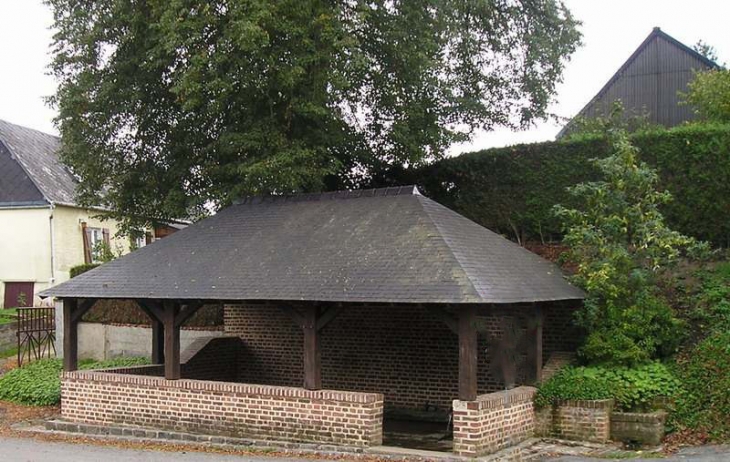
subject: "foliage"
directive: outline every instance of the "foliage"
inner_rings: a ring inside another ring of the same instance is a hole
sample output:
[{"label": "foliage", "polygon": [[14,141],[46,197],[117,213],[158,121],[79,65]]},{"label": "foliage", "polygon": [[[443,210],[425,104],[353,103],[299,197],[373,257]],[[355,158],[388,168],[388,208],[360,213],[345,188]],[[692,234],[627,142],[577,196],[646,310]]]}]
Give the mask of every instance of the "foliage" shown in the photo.
[{"label": "foliage", "polygon": [[[551,211],[554,203],[574,208],[580,203],[566,191],[569,186],[598,179],[600,174],[590,159],[606,157],[611,148],[604,138],[585,136],[575,140],[520,145],[474,152],[442,160],[419,170],[412,175],[404,174],[395,180],[401,184],[416,183],[430,197],[484,226],[523,242],[531,240],[551,241],[561,238],[560,224]],[[629,137],[638,148],[641,160],[658,170],[661,186],[679,200],[663,205],[661,209],[671,227],[685,234],[723,246],[730,246],[730,221],[726,219],[730,203],[730,125],[694,125],[635,133]]]},{"label": "foliage", "polygon": [[730,70],[722,69],[713,69],[696,73],[693,79],[689,82],[687,93],[681,95],[683,98],[683,103],[692,106],[698,116],[705,120],[714,122],[725,123],[730,122]]},{"label": "foliage", "polygon": [[630,111],[626,110],[623,104],[620,100],[615,100],[608,114],[591,117],[578,116],[570,121],[568,127],[567,132],[563,139],[568,141],[594,137],[601,137],[609,130],[624,130],[630,133],[661,128],[656,124],[652,123],[649,119],[649,113],[645,110],[639,112],[634,110]]},{"label": "foliage", "polygon": [[97,263],[92,263],[88,264],[84,264],[75,266],[70,268],[69,273],[71,278],[72,278],[98,267],[101,264]]},{"label": "foliage", "polygon": [[719,57],[718,56],[715,47],[700,39],[695,45],[692,46],[693,50],[697,52],[709,60],[713,62],[718,62]]},{"label": "foliage", "polygon": [[0,325],[13,323],[17,321],[17,309],[13,308],[8,308],[6,309],[0,309]]},{"label": "foliage", "polygon": [[[88,312],[84,314],[82,321],[106,324],[127,325],[150,325],[150,318],[139,307],[135,301],[129,300],[103,299],[97,301]],[[221,304],[208,304],[202,306],[185,322],[184,327],[204,328],[214,330],[223,327],[223,308]]]},{"label": "foliage", "polygon": [[675,411],[671,417],[671,423],[676,429],[689,428],[708,431],[712,438],[720,440],[730,440],[730,381],[730,330],[726,328],[718,330],[697,345],[678,365],[678,375],[684,385],[685,391],[676,400]]},{"label": "foliage", "polygon": [[172,0],[167,2],[100,0],[46,0],[54,11],[53,73],[60,85],[51,101],[59,110],[57,121],[63,140],[62,157],[80,177],[80,203],[108,206],[118,218],[144,226],[148,216],[161,220],[205,214],[209,205],[220,206],[246,194],[312,191],[356,185],[392,165],[416,166],[441,155],[455,142],[469,139],[474,130],[505,126],[525,126],[544,116],[566,61],[581,40],[576,22],[560,0],[501,2],[439,0],[385,1],[252,0],[247,2]]},{"label": "foliage", "polygon": [[656,398],[670,398],[676,396],[682,389],[680,382],[666,366],[656,361],[635,368],[575,367],[567,367],[539,386],[535,401],[538,407],[549,406],[561,400],[583,400],[614,399],[617,410],[632,411],[650,411]]},{"label": "foliage", "polygon": [[95,244],[92,249],[92,260],[103,263],[108,262],[113,260],[122,254],[122,250],[118,248],[118,255],[114,253],[110,243],[105,241],[100,241]]},{"label": "foliage", "polygon": [[638,160],[638,152],[623,130],[610,130],[608,134],[613,151],[610,156],[592,161],[603,176],[599,181],[579,183],[568,190],[582,204],[577,208],[555,207],[556,214],[563,220],[565,233],[564,242],[570,248],[566,256],[577,267],[573,280],[588,293],[583,308],[579,313],[578,322],[589,333],[586,342],[579,352],[583,358],[594,364],[632,366],[672,352],[678,346],[679,324],[671,308],[656,289],[656,275],[675,261],[683,250],[699,247],[694,240],[668,228],[658,207],[671,201],[671,194],[657,190],[658,176],[655,170]]},{"label": "foliage", "polygon": [[[31,363],[21,368],[13,369],[0,377],[0,400],[8,401],[26,405],[47,406],[58,404],[60,400],[60,374],[63,368],[61,359],[42,359]],[[148,360],[144,358],[119,358],[111,360],[98,362],[90,360],[81,361],[79,365],[80,369],[99,369],[148,364]]]}]

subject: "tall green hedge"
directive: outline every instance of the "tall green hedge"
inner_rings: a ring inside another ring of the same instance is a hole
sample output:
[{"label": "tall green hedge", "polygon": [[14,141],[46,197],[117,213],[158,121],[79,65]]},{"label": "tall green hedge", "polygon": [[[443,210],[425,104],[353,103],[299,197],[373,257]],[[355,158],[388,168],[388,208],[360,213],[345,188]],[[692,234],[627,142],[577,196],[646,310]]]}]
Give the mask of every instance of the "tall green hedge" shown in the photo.
[{"label": "tall green hedge", "polygon": [[[577,183],[596,179],[597,173],[589,159],[608,155],[608,145],[597,137],[571,141],[560,141],[521,145],[469,153],[437,162],[418,171],[414,177],[401,180],[417,182],[428,196],[456,210],[483,225],[513,238],[553,240],[560,237],[559,223],[551,213],[554,204],[574,205],[565,188]],[[686,234],[723,246],[730,246],[730,125],[689,125],[666,130],[658,130],[632,135],[632,141],[640,150],[641,158],[659,170],[664,186],[674,195],[674,201],[663,209],[670,226]]]}]

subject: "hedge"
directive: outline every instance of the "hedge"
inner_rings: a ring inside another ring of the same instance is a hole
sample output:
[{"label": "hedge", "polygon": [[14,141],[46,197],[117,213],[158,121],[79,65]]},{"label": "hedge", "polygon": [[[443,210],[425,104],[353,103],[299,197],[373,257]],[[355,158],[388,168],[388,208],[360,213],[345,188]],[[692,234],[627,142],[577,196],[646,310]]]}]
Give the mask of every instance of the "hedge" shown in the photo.
[{"label": "hedge", "polygon": [[73,278],[77,276],[93,269],[99,266],[99,263],[91,263],[87,264],[83,264],[71,267],[69,271],[70,278]]},{"label": "hedge", "polygon": [[[566,188],[577,183],[597,179],[597,172],[589,160],[608,155],[608,143],[596,137],[570,141],[560,141],[521,145],[475,152],[441,160],[396,181],[417,183],[429,197],[500,233],[523,240],[555,240],[560,238],[560,225],[552,214],[552,207],[558,203],[570,206],[574,204]],[[658,169],[664,186],[676,199],[663,210],[671,226],[684,233],[720,246],[730,245],[730,152],[730,125],[701,125],[697,124],[633,134],[631,139],[639,149],[642,160]]]}]

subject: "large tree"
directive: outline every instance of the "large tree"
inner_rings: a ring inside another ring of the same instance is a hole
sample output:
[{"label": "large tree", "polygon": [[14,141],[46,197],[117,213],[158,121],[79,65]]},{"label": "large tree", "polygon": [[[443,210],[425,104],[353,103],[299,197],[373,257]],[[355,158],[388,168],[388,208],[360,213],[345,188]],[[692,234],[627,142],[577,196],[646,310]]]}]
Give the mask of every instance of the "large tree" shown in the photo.
[{"label": "large tree", "polygon": [[152,219],[197,215],[244,195],[355,187],[393,167],[413,167],[440,156],[452,143],[467,140],[475,130],[504,126],[525,126],[544,116],[566,61],[580,41],[577,23],[559,0],[47,0],[54,10],[55,25],[52,70],[60,85],[51,102],[59,108],[57,123],[63,139],[62,157],[82,180],[79,195],[83,203],[107,205],[130,226]]}]

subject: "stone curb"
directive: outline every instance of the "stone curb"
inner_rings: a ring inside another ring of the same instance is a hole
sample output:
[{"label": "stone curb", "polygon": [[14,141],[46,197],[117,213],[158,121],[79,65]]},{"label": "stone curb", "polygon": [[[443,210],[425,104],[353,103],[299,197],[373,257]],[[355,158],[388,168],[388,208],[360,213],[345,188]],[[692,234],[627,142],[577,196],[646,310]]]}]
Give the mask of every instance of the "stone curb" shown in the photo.
[{"label": "stone curb", "polygon": [[504,449],[496,453],[476,458],[467,458],[448,453],[439,454],[429,451],[422,451],[397,448],[391,451],[386,447],[365,448],[305,443],[284,442],[269,440],[255,440],[242,438],[188,433],[119,425],[115,426],[104,426],[70,422],[58,419],[51,419],[40,423],[36,426],[17,424],[12,429],[29,433],[76,436],[84,436],[92,439],[107,440],[187,444],[203,447],[214,447],[226,449],[234,448],[258,450],[271,450],[293,455],[298,454],[341,456],[349,455],[356,459],[372,456],[391,460],[410,461],[436,460],[445,462],[452,461],[464,462],[468,460],[484,462],[525,461],[535,460],[544,455],[537,452],[531,452],[530,448],[541,440],[537,438],[532,438],[512,447]]}]

